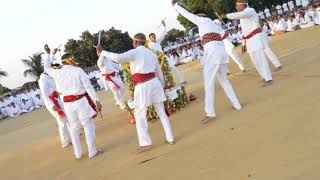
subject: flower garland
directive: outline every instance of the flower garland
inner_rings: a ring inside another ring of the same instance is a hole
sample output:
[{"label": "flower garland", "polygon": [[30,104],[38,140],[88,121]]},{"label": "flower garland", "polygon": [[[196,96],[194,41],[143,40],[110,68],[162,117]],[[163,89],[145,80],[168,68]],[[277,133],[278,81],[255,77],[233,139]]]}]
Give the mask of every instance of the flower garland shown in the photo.
[{"label": "flower garland", "polygon": [[[163,72],[165,81],[165,90],[168,91],[176,91],[178,97],[174,100],[172,101],[168,96],[167,98],[167,102],[165,103],[165,107],[168,115],[169,115],[176,112],[181,110],[189,103],[189,99],[186,92],[185,87],[181,86],[182,87],[176,87],[176,83],[175,82],[167,59],[163,53],[161,52],[156,52],[159,62],[161,68]],[[130,93],[131,98],[133,99],[134,91],[133,77],[131,73],[130,66],[129,64],[125,64],[123,70],[125,81],[126,84]],[[148,120],[151,121],[159,118],[153,106],[149,106],[151,107],[148,107],[147,116]],[[131,118],[131,123],[135,122],[133,109],[130,108],[127,101],[126,106],[128,111],[129,111]]]}]

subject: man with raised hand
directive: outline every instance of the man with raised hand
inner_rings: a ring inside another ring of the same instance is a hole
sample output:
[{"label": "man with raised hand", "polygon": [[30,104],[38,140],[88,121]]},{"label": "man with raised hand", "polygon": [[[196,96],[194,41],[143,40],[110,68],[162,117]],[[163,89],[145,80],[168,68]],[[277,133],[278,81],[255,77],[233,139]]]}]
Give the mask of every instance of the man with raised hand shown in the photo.
[{"label": "man with raised hand", "polygon": [[189,12],[185,9],[179,5],[178,0],[172,0],[172,4],[175,10],[181,15],[193,23],[197,25],[199,29],[199,33],[202,38],[202,42],[204,49],[204,55],[201,60],[204,67],[204,74],[205,96],[205,108],[206,116],[201,122],[205,124],[212,120],[216,119],[216,115],[214,105],[214,96],[215,80],[217,79],[223,88],[226,94],[232,103],[234,108],[237,110],[241,110],[241,106],[230,82],[228,79],[227,75],[229,59],[221,36],[222,28],[213,22],[214,21],[207,17],[206,13],[202,10],[198,10],[193,14]]}]

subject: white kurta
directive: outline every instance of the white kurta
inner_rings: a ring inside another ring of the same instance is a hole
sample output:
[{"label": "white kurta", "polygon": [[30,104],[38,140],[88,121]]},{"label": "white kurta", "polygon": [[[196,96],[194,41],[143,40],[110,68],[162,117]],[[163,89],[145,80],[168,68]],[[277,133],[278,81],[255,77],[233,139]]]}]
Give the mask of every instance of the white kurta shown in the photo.
[{"label": "white kurta", "polygon": [[[118,76],[117,75],[119,70],[112,61],[107,59],[102,55],[98,58],[97,64],[102,74],[110,74],[115,72],[117,74],[113,77],[109,77],[114,81],[114,83],[113,82],[106,80],[104,76],[102,76],[104,85],[106,90],[110,89],[113,94],[117,105],[119,105],[121,109],[124,109],[125,107],[124,98],[125,86],[120,77]],[[118,89],[115,84],[114,84],[115,82],[120,88]]]},{"label": "white kurta", "polygon": [[[225,47],[224,42],[220,41],[212,41],[204,45],[204,56],[201,60],[204,66],[204,73],[205,95],[205,110],[208,117],[215,117],[216,115],[214,105],[214,87],[216,78],[222,86],[233,105],[237,109],[241,109],[241,106],[229,81],[227,78],[227,63],[229,63],[229,59]],[[174,7],[176,11],[190,21],[198,26],[199,30],[200,37],[202,37],[206,34],[212,33],[221,34],[223,30],[220,25],[216,24],[214,21],[209,18],[205,17],[201,17],[193,14],[181,7],[176,3]]]},{"label": "white kurta", "polygon": [[148,130],[147,117],[146,119],[147,106],[154,105],[156,111],[163,125],[166,136],[167,141],[172,142],[174,141],[174,139],[169,120],[165,112],[163,102],[166,101],[166,97],[163,88],[164,81],[162,71],[161,71],[157,56],[150,50],[143,46],[136,47],[137,48],[121,54],[117,54],[105,51],[104,50],[101,54],[107,58],[115,62],[123,64],[131,62],[130,63],[131,74],[143,74],[156,73],[157,77],[153,79],[135,86],[134,95],[135,114],[137,132],[140,146],[148,146],[152,144],[152,142]]},{"label": "white kurta", "polygon": [[[209,19],[211,18],[197,16],[191,13],[190,13],[176,3],[173,8],[180,14],[186,18],[193,23],[197,25],[199,29],[199,34],[201,38],[202,37],[206,34],[211,33],[221,34],[222,30],[221,26],[216,25],[213,20]],[[221,41],[211,41],[213,42],[206,43],[204,46],[204,55],[201,60],[204,65],[224,64],[229,63],[229,61],[224,45],[225,44]]]},{"label": "white kurta", "polygon": [[[70,133],[74,149],[74,153],[76,158],[82,158],[82,150],[80,140],[80,128],[82,124],[85,134],[88,149],[88,153],[89,158],[94,157],[98,152],[95,146],[96,138],[95,129],[95,125],[92,118],[96,113],[89,103],[86,97],[84,97],[79,100],[72,102],[64,103],[65,112],[70,126]],[[88,93],[93,102],[99,101],[95,91],[89,79],[89,76],[80,68],[69,65],[65,65],[60,69],[51,69],[51,58],[48,54],[44,62],[44,68],[46,73],[53,78],[56,84],[57,89],[61,94],[62,97],[67,96],[84,95],[82,94]]]},{"label": "white kurta", "polygon": [[[131,74],[135,74],[138,73],[143,74],[147,74],[155,72],[158,78],[153,81],[149,81],[145,83],[137,85],[135,88],[134,96],[134,100],[135,106],[147,107],[155,103],[159,103],[165,101],[166,99],[161,83],[164,84],[164,81],[162,72],[156,55],[150,50],[145,47],[141,46],[135,49],[134,49],[122,54],[118,54],[112,53],[105,51],[102,52],[101,55],[111,60],[122,64],[125,63],[130,63]],[[151,92],[158,95],[150,94]],[[159,89],[154,89],[156,87]]]},{"label": "white kurta", "polygon": [[[54,104],[51,100],[50,97],[56,90],[57,92],[54,80],[49,76],[45,74],[41,74],[39,81],[39,85],[44,102],[47,109],[57,121],[60,138],[61,144],[63,148],[69,145],[70,142],[69,137],[69,127],[68,122],[66,117],[63,118],[59,116],[59,114],[55,111],[53,111]],[[58,103],[64,112],[64,108],[63,104],[60,99],[57,99]]]},{"label": "white kurta", "polygon": [[[263,33],[259,33],[248,39],[246,40],[246,44],[248,52],[254,65],[259,73],[265,81],[269,81],[273,79],[272,78],[270,70],[264,50],[266,48],[265,43],[266,43],[264,34]],[[253,8],[246,8],[246,9],[240,12],[227,14],[227,18],[230,19],[240,19],[240,26],[241,24],[243,34],[245,37],[249,35],[255,30],[260,27],[259,20],[258,16],[256,12]]]}]

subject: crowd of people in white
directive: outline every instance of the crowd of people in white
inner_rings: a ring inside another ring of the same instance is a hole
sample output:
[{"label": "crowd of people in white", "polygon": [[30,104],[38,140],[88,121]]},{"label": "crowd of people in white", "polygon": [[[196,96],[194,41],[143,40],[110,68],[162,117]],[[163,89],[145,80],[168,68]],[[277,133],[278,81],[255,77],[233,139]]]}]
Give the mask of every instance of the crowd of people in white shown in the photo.
[{"label": "crowd of people in white", "polygon": [[[263,11],[259,11],[259,15],[262,29],[268,36],[272,36],[310,27],[320,24],[320,9],[319,4],[313,3],[308,0],[296,0],[287,2],[280,5],[274,5],[269,9],[267,8]],[[12,117],[16,117],[22,114],[27,113],[44,106],[44,102],[39,89],[37,85],[31,85],[21,90],[17,90],[12,93],[9,93],[0,98],[0,120]],[[175,42],[170,42],[167,46],[163,48],[170,65],[174,71],[176,65],[185,64],[200,59],[205,54],[201,43],[201,39],[199,35],[196,35],[192,37],[189,36],[179,39]],[[228,45],[229,47],[233,47],[242,44],[243,37],[240,24],[237,20],[227,22],[223,27],[226,32],[228,41],[227,43],[231,42],[234,46]],[[96,91],[108,88],[104,83],[104,77],[98,68],[93,68],[87,71],[87,72]],[[238,54],[232,52],[235,48],[230,48],[229,55],[234,59],[239,59],[239,57],[233,57],[231,56]],[[244,68],[239,61],[235,60],[235,61],[243,72]],[[122,69],[121,65],[117,65],[116,70],[121,74]],[[162,41],[163,39],[161,35],[158,35],[158,40]],[[184,81],[182,77],[180,77],[180,82]],[[165,30],[161,33],[165,35]],[[177,71],[177,76],[181,76]]]},{"label": "crowd of people in white", "polygon": [[[264,32],[269,36],[272,36],[301,29],[312,27],[320,24],[320,9],[319,5],[308,0],[297,0],[295,1],[290,1],[286,2],[281,5],[273,5],[270,9],[266,7],[264,11],[259,11],[260,22]],[[179,39],[175,42],[170,42],[164,49],[166,54],[174,63],[176,65],[188,63],[200,59],[203,55],[203,48],[201,44],[201,39],[199,35],[194,36],[193,38],[187,37]],[[235,47],[243,43],[243,37],[241,28],[240,24],[238,20],[234,20],[226,23],[223,27],[228,33],[228,38]]]},{"label": "crowd of people in white", "polygon": [[41,95],[40,89],[35,85],[31,85],[26,87],[21,90],[16,90],[15,92],[9,93],[0,98],[0,120],[3,119],[11,117],[16,117],[22,114],[30,112],[36,109],[44,107],[44,102]]}]

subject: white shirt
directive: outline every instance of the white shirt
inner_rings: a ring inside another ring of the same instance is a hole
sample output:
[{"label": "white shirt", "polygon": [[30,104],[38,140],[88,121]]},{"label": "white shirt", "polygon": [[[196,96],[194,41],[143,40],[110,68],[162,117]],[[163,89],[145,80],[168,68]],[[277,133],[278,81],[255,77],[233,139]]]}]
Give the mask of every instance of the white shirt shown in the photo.
[{"label": "white shirt", "polygon": [[111,53],[112,52],[103,51],[101,52],[101,56],[103,56],[115,62],[122,64],[126,63],[130,63],[130,69],[132,74],[137,74],[135,73],[143,74],[156,73],[161,82],[164,84],[164,81],[162,72],[159,64],[158,59],[155,53],[143,46],[142,46],[137,47],[137,48],[121,54]]},{"label": "white shirt", "polygon": [[97,62],[97,65],[102,73],[103,74],[110,74],[114,72],[118,72],[118,71],[114,64],[111,60],[107,59],[103,56],[100,56]]},{"label": "white shirt", "polygon": [[264,12],[266,15],[266,17],[271,17],[270,10],[269,9],[265,9]]},{"label": "white shirt", "polygon": [[307,7],[309,4],[310,3],[309,0],[301,0],[301,3],[303,7]]},{"label": "white shirt", "polygon": [[256,29],[260,27],[258,15],[256,12],[253,8],[247,8],[241,12],[231,13],[227,14],[227,18],[230,19],[240,19],[240,23],[242,30],[243,35],[246,36],[247,36]]},{"label": "white shirt", "polygon": [[178,5],[178,3],[177,2],[174,6],[174,9],[180,14],[190,21],[198,26],[199,30],[199,34],[202,38],[205,34],[211,33],[215,33],[220,34],[221,30],[222,31],[221,27],[220,27],[213,22],[210,18],[197,16],[189,12],[183,8]]},{"label": "white shirt", "polygon": [[[180,7],[177,2],[174,6],[174,9],[180,14],[190,21],[198,26],[199,32],[200,37],[202,37],[206,34],[212,33],[221,34],[222,30],[221,26],[217,25],[214,21],[209,18],[205,17],[201,17],[193,14],[181,7]],[[213,41],[206,43],[204,46],[204,51],[205,55],[202,59],[202,63],[223,64],[230,62],[228,58],[224,58],[223,56],[227,56],[227,54],[224,47],[224,43],[221,41]],[[212,61],[212,58],[216,60]]]},{"label": "white shirt", "polygon": [[[247,8],[243,10],[244,11],[233,13],[227,14],[227,18],[230,19],[240,19],[240,23],[242,30],[243,36],[245,37],[249,35],[255,30],[258,28],[260,28],[260,25],[258,15],[254,9],[252,8]],[[251,53],[258,50],[264,49],[265,47],[263,40],[263,36],[262,33],[259,33],[257,34],[251,38],[245,41],[246,43],[247,49],[249,53]]]},{"label": "white shirt", "polygon": [[289,1],[288,4],[290,11],[292,11],[293,10],[295,6],[294,7],[294,2],[293,1]]},{"label": "white shirt", "polygon": [[297,0],[295,1],[297,6],[301,6],[302,5],[302,1],[301,3],[302,0]]},{"label": "white shirt", "polygon": [[57,91],[54,79],[50,77],[51,76],[45,74],[41,74],[40,77],[39,82],[39,86],[41,91],[42,97],[46,106],[51,109],[55,106],[49,97],[50,96],[54,93],[53,92]]},{"label": "white shirt", "polygon": [[164,40],[166,32],[166,30],[165,26],[161,25],[161,29],[160,33],[156,35],[156,42],[151,42],[151,40],[148,44],[151,50],[153,50],[155,52],[160,51],[158,52],[163,52],[162,45],[161,47],[161,42]]},{"label": "white shirt", "polygon": [[277,5],[276,8],[279,15],[283,14],[282,7],[281,5]]},{"label": "white shirt", "polygon": [[57,90],[61,93],[63,97],[66,96],[82,95],[83,94],[88,93],[92,100],[95,101],[99,101],[99,100],[93,87],[89,79],[89,76],[80,68],[69,65],[65,65],[60,69],[55,69],[51,68],[51,60],[50,55],[47,55],[47,57],[45,60],[44,64],[44,68],[46,73],[53,78],[56,84]]},{"label": "white shirt", "polygon": [[279,21],[276,25],[276,31],[281,32],[285,32],[287,29],[287,24],[284,19],[280,18],[282,19],[280,20]]},{"label": "white shirt", "polygon": [[283,3],[282,7],[283,7],[284,12],[288,12],[289,10],[287,3]]}]

